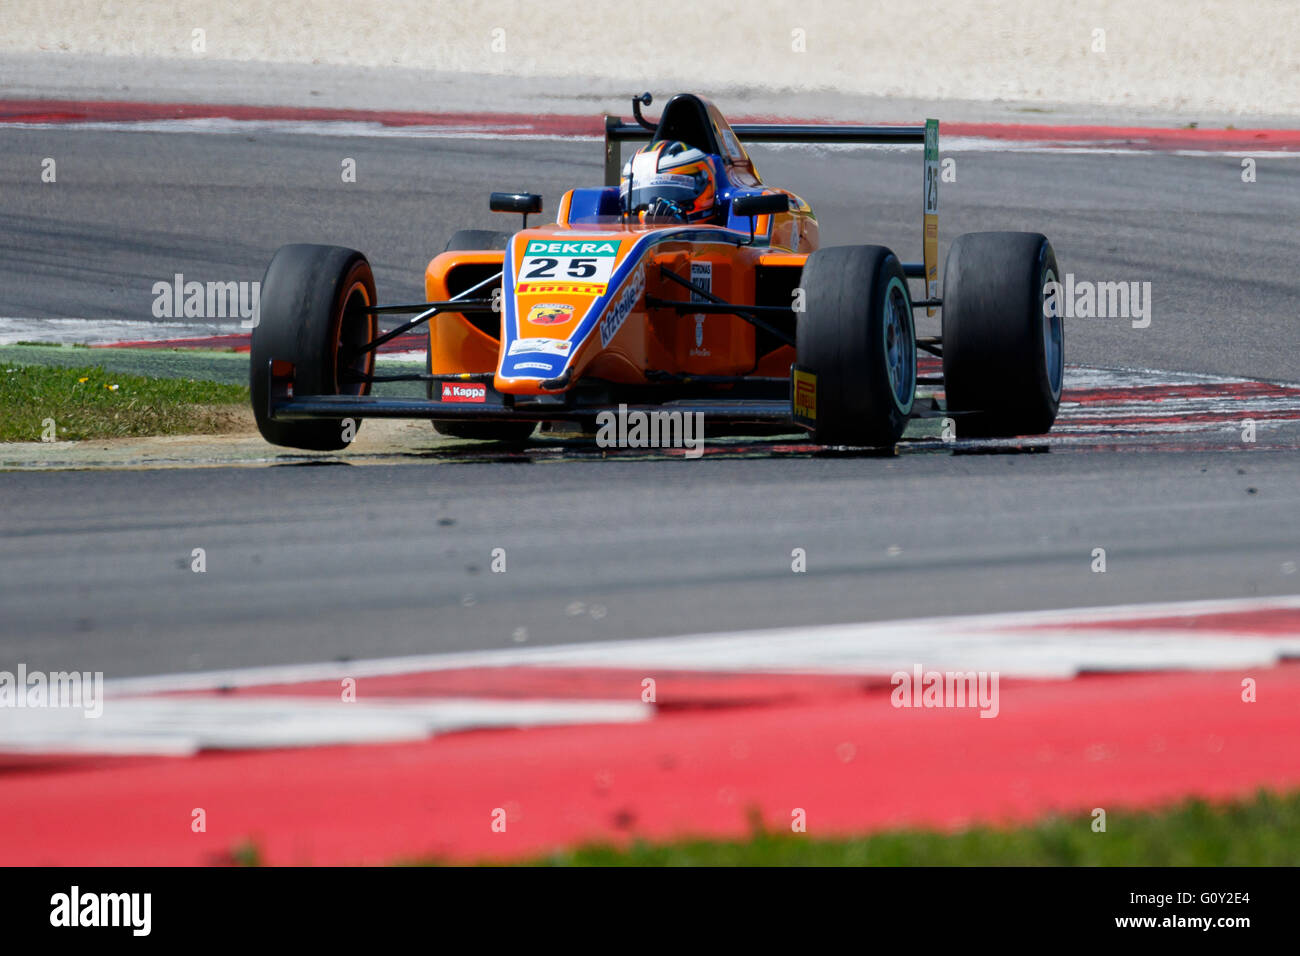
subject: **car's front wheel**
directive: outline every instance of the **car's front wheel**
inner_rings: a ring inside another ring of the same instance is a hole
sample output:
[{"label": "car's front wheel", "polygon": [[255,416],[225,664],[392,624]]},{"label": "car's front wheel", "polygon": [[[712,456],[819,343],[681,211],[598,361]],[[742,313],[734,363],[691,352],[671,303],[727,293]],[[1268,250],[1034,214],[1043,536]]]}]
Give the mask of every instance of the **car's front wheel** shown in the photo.
[{"label": "car's front wheel", "polygon": [[281,247],[273,256],[262,282],[258,321],[252,331],[250,353],[250,390],[256,423],[263,437],[272,444],[312,450],[335,450],[348,446],[361,422],[348,420],[274,421],[269,416],[272,360],[291,362],[294,368],[293,387],[297,395],[363,395],[369,393],[368,377],[373,373],[374,353],[356,351],[377,336],[377,317],[363,309],[376,303],[375,283],[370,265],[362,253],[346,248],[322,245],[296,244]]}]

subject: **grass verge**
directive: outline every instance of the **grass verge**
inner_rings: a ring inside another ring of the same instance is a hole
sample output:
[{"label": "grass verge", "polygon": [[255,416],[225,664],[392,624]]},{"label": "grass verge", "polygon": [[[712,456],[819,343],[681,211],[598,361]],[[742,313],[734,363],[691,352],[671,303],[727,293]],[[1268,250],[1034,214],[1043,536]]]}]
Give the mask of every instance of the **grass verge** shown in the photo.
[{"label": "grass verge", "polygon": [[1293,866],[1300,862],[1300,791],[1282,795],[1261,791],[1254,798],[1216,806],[1194,799],[1163,810],[1139,812],[1115,811],[1107,815],[1105,832],[1094,832],[1092,815],[1050,818],[1033,825],[1008,829],[977,827],[954,833],[914,830],[889,831],[862,837],[839,839],[770,831],[754,826],[749,839],[726,841],[695,839],[656,844],[636,842],[624,847],[592,844],[530,860],[530,865],[571,866],[844,866],[909,866],[1018,865],[1041,866]]},{"label": "grass verge", "polygon": [[247,353],[206,350],[92,348],[86,346],[15,344],[0,347],[0,367],[9,368],[18,365],[37,365],[66,368],[81,368],[92,365],[114,373],[139,375],[149,378],[178,378],[246,386],[248,379],[249,364]]},{"label": "grass verge", "polygon": [[92,367],[63,368],[34,365],[0,365],[0,441],[72,440],[224,432],[243,426],[239,413],[250,402],[246,386],[182,379],[150,378]]}]

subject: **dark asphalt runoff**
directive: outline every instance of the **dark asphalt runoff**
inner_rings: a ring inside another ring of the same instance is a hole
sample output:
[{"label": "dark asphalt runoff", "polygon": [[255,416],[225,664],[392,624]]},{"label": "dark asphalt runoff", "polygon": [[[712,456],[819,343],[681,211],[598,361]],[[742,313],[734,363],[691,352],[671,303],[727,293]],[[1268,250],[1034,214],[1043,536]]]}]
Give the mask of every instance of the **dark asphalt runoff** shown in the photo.
[{"label": "dark asphalt runoff", "polygon": [[[1300,592],[1300,449],[954,455],[940,450],[900,456],[618,461],[590,460],[0,474],[0,667],[103,669],[108,676],[913,616]],[[422,268],[456,228],[514,224],[485,210],[491,189],[541,191],[552,210],[565,186],[599,183],[599,145],[588,142],[337,137],[260,132],[221,136],[58,129],[5,130],[0,156],[0,316],[148,319],[156,280],[257,280],[278,244],[305,240],[355,246],[372,256],[382,299],[420,297]],[[1066,361],[1299,381],[1300,161],[1259,156],[1256,183],[1242,183],[1238,157],[955,152],[957,182],[942,187],[941,235],[986,229],[1038,229],[1053,238],[1062,267],[1080,279],[1151,281],[1154,305],[1149,328],[1116,318],[1068,322]],[[819,213],[825,244],[878,241],[919,258],[921,171],[917,153],[819,152],[754,150],[763,177],[801,192]],[[358,182],[344,185],[338,172],[345,156],[357,159]],[[40,183],[41,158],[57,158],[58,182]],[[1107,572],[1092,572],[1092,549],[1106,548]],[[794,548],[806,551],[807,573],[791,572]],[[505,549],[506,573],[491,571],[494,548]],[[204,549],[206,572],[191,571],[193,549]]]}]

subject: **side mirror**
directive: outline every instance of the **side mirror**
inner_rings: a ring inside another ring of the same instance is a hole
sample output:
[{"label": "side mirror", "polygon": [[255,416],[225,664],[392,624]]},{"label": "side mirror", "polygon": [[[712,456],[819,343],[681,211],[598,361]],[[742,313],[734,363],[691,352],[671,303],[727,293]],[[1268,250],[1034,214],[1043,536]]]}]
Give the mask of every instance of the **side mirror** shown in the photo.
[{"label": "side mirror", "polygon": [[786,194],[752,194],[739,197],[733,200],[731,205],[734,213],[739,216],[748,216],[769,215],[787,212],[789,208],[789,200]]},{"label": "side mirror", "polygon": [[529,214],[541,212],[543,207],[542,196],[537,194],[523,193],[493,192],[490,196],[490,210],[496,212],[509,212],[518,213],[523,216],[523,227],[527,229],[527,218]]},{"label": "side mirror", "polygon": [[771,215],[787,212],[789,208],[789,199],[787,195],[782,193],[739,196],[732,200],[731,205],[734,215],[750,217],[750,244],[754,243],[755,217],[761,215]]}]

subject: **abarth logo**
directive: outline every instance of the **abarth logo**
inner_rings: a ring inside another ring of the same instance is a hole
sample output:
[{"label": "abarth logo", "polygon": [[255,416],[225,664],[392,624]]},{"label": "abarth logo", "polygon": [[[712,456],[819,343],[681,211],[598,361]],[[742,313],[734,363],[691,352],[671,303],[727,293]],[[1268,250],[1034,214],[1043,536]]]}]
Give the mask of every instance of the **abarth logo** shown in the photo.
[{"label": "abarth logo", "polygon": [[527,321],[534,324],[543,325],[561,324],[570,321],[574,312],[574,306],[566,304],[536,304],[531,307],[527,316]]}]

